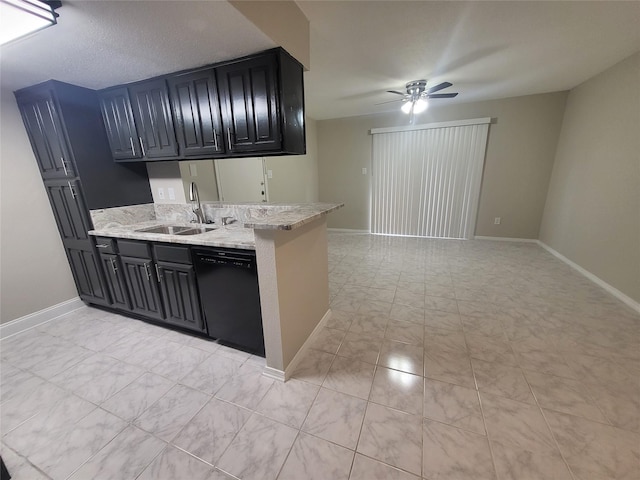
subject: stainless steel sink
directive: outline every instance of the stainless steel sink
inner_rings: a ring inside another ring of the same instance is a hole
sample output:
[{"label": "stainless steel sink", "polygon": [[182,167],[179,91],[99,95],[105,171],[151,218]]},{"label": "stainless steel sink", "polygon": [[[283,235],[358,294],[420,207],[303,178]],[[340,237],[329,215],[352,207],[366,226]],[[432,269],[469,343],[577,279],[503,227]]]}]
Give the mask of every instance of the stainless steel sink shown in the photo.
[{"label": "stainless steel sink", "polygon": [[204,227],[195,227],[188,230],[185,230],[177,233],[177,235],[194,235],[206,233],[210,231],[214,231],[217,227],[206,227],[202,226]]},{"label": "stainless steel sink", "polygon": [[150,227],[135,230],[136,232],[175,235],[195,235],[209,232],[215,229],[217,227],[193,226],[162,225],[158,226]]}]

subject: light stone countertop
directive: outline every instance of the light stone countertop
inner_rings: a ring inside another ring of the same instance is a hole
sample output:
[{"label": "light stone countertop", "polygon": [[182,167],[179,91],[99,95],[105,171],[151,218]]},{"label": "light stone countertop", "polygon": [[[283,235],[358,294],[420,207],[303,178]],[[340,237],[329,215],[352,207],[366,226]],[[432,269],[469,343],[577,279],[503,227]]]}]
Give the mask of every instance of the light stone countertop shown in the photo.
[{"label": "light stone countertop", "polygon": [[[312,204],[234,204],[234,216],[238,221],[225,226],[218,223],[205,225],[190,223],[184,221],[156,220],[140,221],[144,216],[130,214],[140,206],[128,207],[120,207],[92,212],[107,216],[112,220],[117,219],[117,221],[108,222],[89,232],[89,235],[171,243],[255,250],[254,229],[292,230],[298,228],[342,207],[345,204],[312,203]],[[214,229],[208,232],[194,235],[178,235],[143,232],[138,230],[161,225],[167,225],[195,227],[203,226]],[[217,204],[222,208],[230,206]],[[126,220],[136,222],[129,224]]]},{"label": "light stone countertop", "polygon": [[[243,228],[241,224],[233,224],[225,226],[206,224],[182,223],[153,220],[134,224],[109,227],[90,231],[89,235],[159,242],[218,247],[223,247],[250,250],[255,250],[255,242],[253,230]],[[168,224],[192,227],[201,227],[214,228],[214,230],[204,233],[193,235],[179,235],[142,232],[136,230]]]},{"label": "light stone countertop", "polygon": [[263,229],[293,230],[313,221],[322,216],[332,212],[345,205],[342,203],[302,203],[298,204],[259,204],[247,207],[245,218],[240,220],[244,223],[244,228]]}]

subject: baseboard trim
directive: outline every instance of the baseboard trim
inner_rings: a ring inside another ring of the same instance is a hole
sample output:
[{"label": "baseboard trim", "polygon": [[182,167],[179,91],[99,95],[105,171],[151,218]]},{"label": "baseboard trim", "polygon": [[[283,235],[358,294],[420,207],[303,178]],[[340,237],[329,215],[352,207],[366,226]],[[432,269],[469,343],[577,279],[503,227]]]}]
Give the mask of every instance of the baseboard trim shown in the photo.
[{"label": "baseboard trim", "polygon": [[268,366],[263,368],[263,375],[269,378],[279,381],[284,382],[286,381],[285,376],[285,372],[281,370],[279,370]]},{"label": "baseboard trim", "polygon": [[353,229],[337,228],[327,228],[327,231],[331,232],[340,233],[345,233],[364,234],[368,234],[371,232],[368,230]]},{"label": "baseboard trim", "polygon": [[284,371],[266,366],[263,371],[263,375],[273,379],[285,382],[289,379],[300,362],[316,336],[320,330],[324,327],[331,316],[331,309],[328,310],[316,326],[307,339],[300,348],[294,357],[287,366]]},{"label": "baseboard trim", "polygon": [[544,249],[571,267],[615,297],[640,314],[640,303],[630,297],[579,265],[558,252],[550,246],[539,240],[536,242]]},{"label": "baseboard trim", "polygon": [[474,239],[478,240],[501,241],[512,242],[531,243],[535,243],[533,244],[539,243],[537,239],[516,238],[508,237],[504,237],[482,236],[474,236]]},{"label": "baseboard trim", "polygon": [[78,297],[71,299],[41,310],[16,319],[1,325],[0,326],[0,339],[4,339],[40,325],[85,306],[84,302]]}]

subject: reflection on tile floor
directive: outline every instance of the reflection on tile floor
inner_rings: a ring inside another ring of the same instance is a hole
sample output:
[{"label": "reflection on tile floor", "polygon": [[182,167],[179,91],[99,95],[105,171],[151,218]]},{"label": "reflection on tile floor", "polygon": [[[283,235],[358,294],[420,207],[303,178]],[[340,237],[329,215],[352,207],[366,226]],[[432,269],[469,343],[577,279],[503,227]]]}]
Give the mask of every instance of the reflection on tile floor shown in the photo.
[{"label": "reflection on tile floor", "polygon": [[328,240],[332,315],[287,383],[278,383],[261,375],[263,360],[221,345],[87,307],[1,342],[0,428],[2,456],[16,479],[256,479],[367,480],[386,479],[610,480],[640,478],[640,316],[537,246],[504,242],[439,240],[331,233]]}]

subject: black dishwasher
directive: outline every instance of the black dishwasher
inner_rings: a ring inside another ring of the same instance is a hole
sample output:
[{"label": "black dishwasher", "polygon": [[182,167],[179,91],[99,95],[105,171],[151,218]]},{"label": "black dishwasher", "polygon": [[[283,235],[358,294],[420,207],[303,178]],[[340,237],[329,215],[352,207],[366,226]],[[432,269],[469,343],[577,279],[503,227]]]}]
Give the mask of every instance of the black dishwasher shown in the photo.
[{"label": "black dishwasher", "polygon": [[203,308],[209,336],[216,338],[257,354],[264,356],[265,352],[255,251],[217,248],[215,249],[192,249],[201,303]]}]

